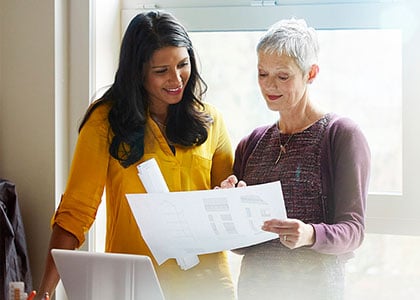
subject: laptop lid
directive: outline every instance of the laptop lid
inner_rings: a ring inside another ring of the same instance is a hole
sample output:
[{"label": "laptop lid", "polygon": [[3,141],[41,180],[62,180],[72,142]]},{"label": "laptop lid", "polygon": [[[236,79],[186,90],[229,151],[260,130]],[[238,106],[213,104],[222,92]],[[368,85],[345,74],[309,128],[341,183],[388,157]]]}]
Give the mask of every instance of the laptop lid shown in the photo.
[{"label": "laptop lid", "polygon": [[150,258],[148,256],[125,254],[92,252],[73,250],[52,249],[51,252],[62,281],[65,291],[69,300],[113,300],[117,299],[142,300],[164,300],[164,298],[157,276]]}]

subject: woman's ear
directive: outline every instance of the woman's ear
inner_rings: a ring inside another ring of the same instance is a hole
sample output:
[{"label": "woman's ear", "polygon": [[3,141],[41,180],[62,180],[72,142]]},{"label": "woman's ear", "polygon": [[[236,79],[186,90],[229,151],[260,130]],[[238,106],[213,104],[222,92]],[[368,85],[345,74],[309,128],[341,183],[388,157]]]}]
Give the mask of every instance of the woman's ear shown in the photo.
[{"label": "woman's ear", "polygon": [[315,64],[314,63],[311,67],[310,71],[309,69],[308,77],[309,83],[312,83],[315,78],[319,72],[319,66]]}]

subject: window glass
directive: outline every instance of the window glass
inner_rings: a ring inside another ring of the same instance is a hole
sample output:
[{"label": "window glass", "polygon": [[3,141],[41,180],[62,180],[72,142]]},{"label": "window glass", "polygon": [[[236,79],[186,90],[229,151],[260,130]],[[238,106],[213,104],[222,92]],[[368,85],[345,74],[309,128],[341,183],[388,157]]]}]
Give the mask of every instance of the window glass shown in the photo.
[{"label": "window glass", "polygon": [[[351,118],[358,123],[367,137],[372,153],[372,173],[370,187],[370,192],[381,193],[402,193],[402,78],[401,35],[399,30],[318,30],[321,48],[319,62],[320,74],[311,86],[311,98],[325,109]],[[257,60],[255,47],[262,32],[236,32],[194,32],[190,34],[200,60],[203,77],[208,85],[208,91],[205,100],[216,105],[223,114],[234,145],[256,126],[276,122],[278,114],[268,110],[258,88],[257,79]]]},{"label": "window glass", "polygon": [[420,245],[420,237],[416,236],[405,236],[374,234],[367,234],[365,239],[360,248],[355,251],[355,257],[348,262],[346,268],[346,295],[345,300],[349,300],[356,299],[360,300],[383,299],[417,299],[420,294],[420,267],[420,255],[417,250]]}]

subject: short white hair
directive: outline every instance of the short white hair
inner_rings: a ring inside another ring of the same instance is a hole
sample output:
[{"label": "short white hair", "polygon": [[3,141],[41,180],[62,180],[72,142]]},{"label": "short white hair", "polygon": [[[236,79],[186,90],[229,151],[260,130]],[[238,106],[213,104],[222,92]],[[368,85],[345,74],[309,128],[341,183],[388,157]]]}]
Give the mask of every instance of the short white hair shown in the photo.
[{"label": "short white hair", "polygon": [[295,59],[297,64],[303,72],[308,72],[313,64],[318,64],[319,45],[317,35],[315,29],[306,25],[306,20],[292,18],[281,20],[272,25],[260,39],[257,45],[257,52],[269,53],[272,54],[276,53],[280,55],[285,54]]}]

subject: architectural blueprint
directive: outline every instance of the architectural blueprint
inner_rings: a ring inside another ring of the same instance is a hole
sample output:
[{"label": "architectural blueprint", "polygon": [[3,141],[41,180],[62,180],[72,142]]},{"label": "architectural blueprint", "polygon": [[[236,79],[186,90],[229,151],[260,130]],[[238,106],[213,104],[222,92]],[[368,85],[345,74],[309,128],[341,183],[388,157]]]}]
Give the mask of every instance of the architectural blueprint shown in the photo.
[{"label": "architectural blueprint", "polygon": [[187,260],[194,260],[197,255],[204,254],[243,247],[267,241],[279,237],[275,234],[263,231],[261,227],[264,221],[274,218],[282,219],[286,218],[286,214],[280,182],[269,183],[237,188],[182,192],[172,192],[137,194],[126,194],[127,198],[141,233],[157,262],[161,264],[170,258],[175,258],[179,263],[185,260],[184,270],[199,262],[192,263]]}]

